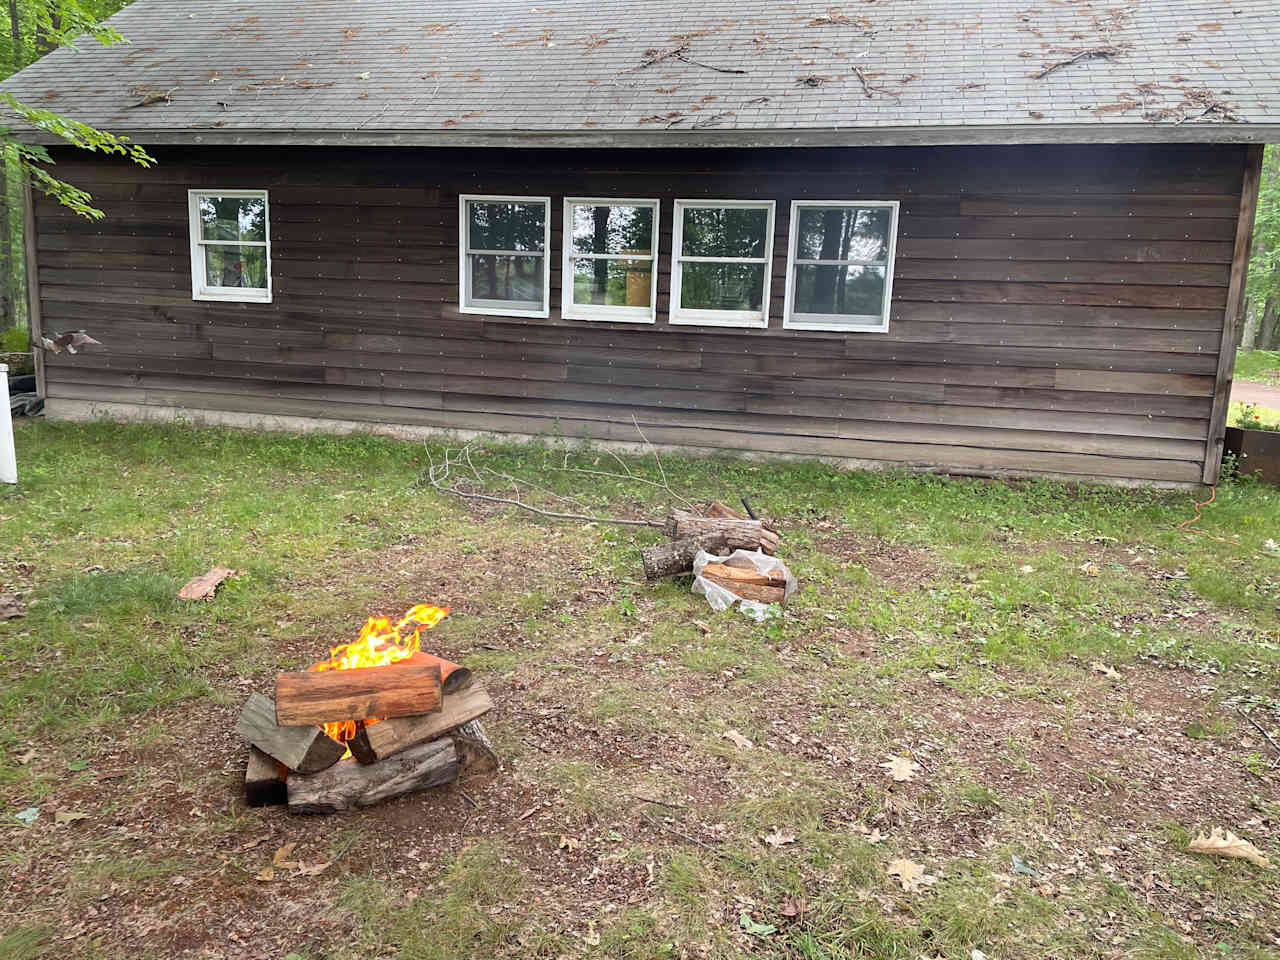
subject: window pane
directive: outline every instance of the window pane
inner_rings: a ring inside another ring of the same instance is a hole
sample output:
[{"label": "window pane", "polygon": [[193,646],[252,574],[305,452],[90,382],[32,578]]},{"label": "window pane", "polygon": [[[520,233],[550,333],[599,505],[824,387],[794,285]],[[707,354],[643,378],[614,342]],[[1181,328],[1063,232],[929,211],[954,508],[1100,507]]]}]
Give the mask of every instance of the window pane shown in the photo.
[{"label": "window pane", "polygon": [[680,304],[682,309],[760,311],[763,306],[763,292],[766,264],[683,263],[681,277]]},{"label": "window pane", "polygon": [[266,200],[262,198],[199,196],[198,203],[202,238],[206,240],[218,240],[235,241],[239,240],[266,241]]},{"label": "window pane", "polygon": [[797,258],[804,259],[872,261],[881,262],[887,260],[891,211],[887,208],[828,207],[799,207],[797,222]]},{"label": "window pane", "polygon": [[543,203],[526,203],[479,201],[468,201],[469,233],[469,250],[525,251],[543,251],[545,246],[545,223],[546,209]]},{"label": "window pane", "polygon": [[653,212],[651,207],[616,205],[572,205],[572,251],[576,253],[647,254],[652,250]]},{"label": "window pane", "polygon": [[266,248],[259,246],[229,245],[204,245],[205,273],[205,286],[267,289]]},{"label": "window pane", "polygon": [[793,297],[793,313],[874,316],[881,316],[885,283],[885,267],[797,265],[795,269],[795,289]]},{"label": "window pane", "polygon": [[686,256],[707,257],[733,257],[737,258],[764,257],[768,224],[768,210],[761,208],[697,208],[687,207],[683,209],[682,240],[682,254]]},{"label": "window pane", "polygon": [[652,281],[652,261],[640,261],[590,259],[573,261],[573,303],[583,305],[592,305],[647,308],[651,307]]},{"label": "window pane", "polygon": [[471,301],[483,300],[506,301],[514,305],[531,305],[541,310],[543,304],[544,258],[536,256],[473,255],[470,258],[471,284]]}]

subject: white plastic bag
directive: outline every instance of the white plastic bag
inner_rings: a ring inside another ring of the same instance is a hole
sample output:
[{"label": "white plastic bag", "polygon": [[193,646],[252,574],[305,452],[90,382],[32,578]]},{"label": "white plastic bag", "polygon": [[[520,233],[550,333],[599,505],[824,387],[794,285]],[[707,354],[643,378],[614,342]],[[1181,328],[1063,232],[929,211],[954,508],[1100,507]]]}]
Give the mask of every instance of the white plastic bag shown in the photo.
[{"label": "white plastic bag", "polygon": [[694,578],[692,592],[706,597],[713,610],[719,612],[737,603],[742,612],[756,621],[761,623],[768,616],[770,605],[757,601],[742,598],[724,587],[701,576],[702,569],[709,563],[721,563],[731,567],[747,569],[766,574],[780,571],[785,576],[784,599],[788,601],[798,586],[797,581],[781,560],[758,551],[749,551],[740,549],[727,556],[716,556],[700,550],[695,557],[693,567]]}]

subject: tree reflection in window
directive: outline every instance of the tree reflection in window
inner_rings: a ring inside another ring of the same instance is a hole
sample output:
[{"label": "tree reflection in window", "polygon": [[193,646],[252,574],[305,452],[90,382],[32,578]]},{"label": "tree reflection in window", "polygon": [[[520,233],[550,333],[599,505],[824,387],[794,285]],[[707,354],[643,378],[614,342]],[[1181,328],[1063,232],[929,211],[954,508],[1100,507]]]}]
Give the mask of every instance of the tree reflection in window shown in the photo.
[{"label": "tree reflection in window", "polygon": [[657,201],[622,201],[566,200],[565,217],[568,240],[565,256],[565,315],[571,319],[591,319],[654,322],[654,240]]},{"label": "tree reflection in window", "polygon": [[270,300],[270,270],[267,195],[265,191],[191,191],[193,297],[197,299],[252,300],[266,301]]},{"label": "tree reflection in window", "polygon": [[772,245],[772,203],[744,201],[702,205],[681,200],[677,206],[679,246],[676,252],[676,276],[673,284],[678,290],[672,322],[765,326],[768,283]]},{"label": "tree reflection in window", "polygon": [[542,312],[545,308],[545,271],[547,212],[547,200],[515,201],[482,199],[466,199],[464,214],[465,259],[464,307],[528,312]]},{"label": "tree reflection in window", "polygon": [[884,320],[897,206],[886,203],[877,205],[798,203],[793,208],[793,240],[790,300],[787,322],[802,325],[882,327]]}]

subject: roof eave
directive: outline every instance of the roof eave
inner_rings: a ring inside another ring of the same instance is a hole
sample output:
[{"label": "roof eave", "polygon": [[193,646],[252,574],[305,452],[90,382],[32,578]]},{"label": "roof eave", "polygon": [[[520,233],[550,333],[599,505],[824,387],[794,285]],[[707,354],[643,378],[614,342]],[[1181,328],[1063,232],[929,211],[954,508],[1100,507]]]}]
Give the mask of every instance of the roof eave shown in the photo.
[{"label": "roof eave", "polygon": [[[1166,143],[1280,143],[1280,124],[1168,123],[1071,125],[861,127],[806,129],[783,129],[525,130],[326,129],[174,128],[112,128],[112,132],[144,145],[493,147],[583,148],[587,147],[654,148],[808,147]],[[59,138],[33,131],[24,137],[30,142],[51,145],[62,143]]]}]

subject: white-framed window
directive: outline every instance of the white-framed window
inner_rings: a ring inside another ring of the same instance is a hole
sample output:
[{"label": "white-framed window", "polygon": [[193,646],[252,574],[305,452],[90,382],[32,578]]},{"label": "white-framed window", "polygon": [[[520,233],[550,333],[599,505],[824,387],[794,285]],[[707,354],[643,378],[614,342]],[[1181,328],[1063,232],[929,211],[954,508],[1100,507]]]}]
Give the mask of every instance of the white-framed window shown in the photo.
[{"label": "white-framed window", "polygon": [[466,313],[545,318],[549,316],[550,262],[550,197],[528,197],[481,195],[461,195],[459,200],[460,286],[460,311]]},{"label": "white-framed window", "polygon": [[192,294],[194,300],[270,302],[272,298],[268,196],[266,190],[245,190],[189,189],[189,208],[192,272]]},{"label": "white-framed window", "polygon": [[568,319],[654,323],[656,318],[659,205],[656,200],[579,198],[566,198],[564,202],[564,225],[562,299],[562,317]]},{"label": "white-framed window", "polygon": [[674,215],[670,323],[767,328],[772,266],[775,201],[676,200]]},{"label": "white-framed window", "polygon": [[884,332],[888,330],[899,207],[898,201],[843,201],[797,200],[792,203],[783,327],[792,329],[863,332]]}]

